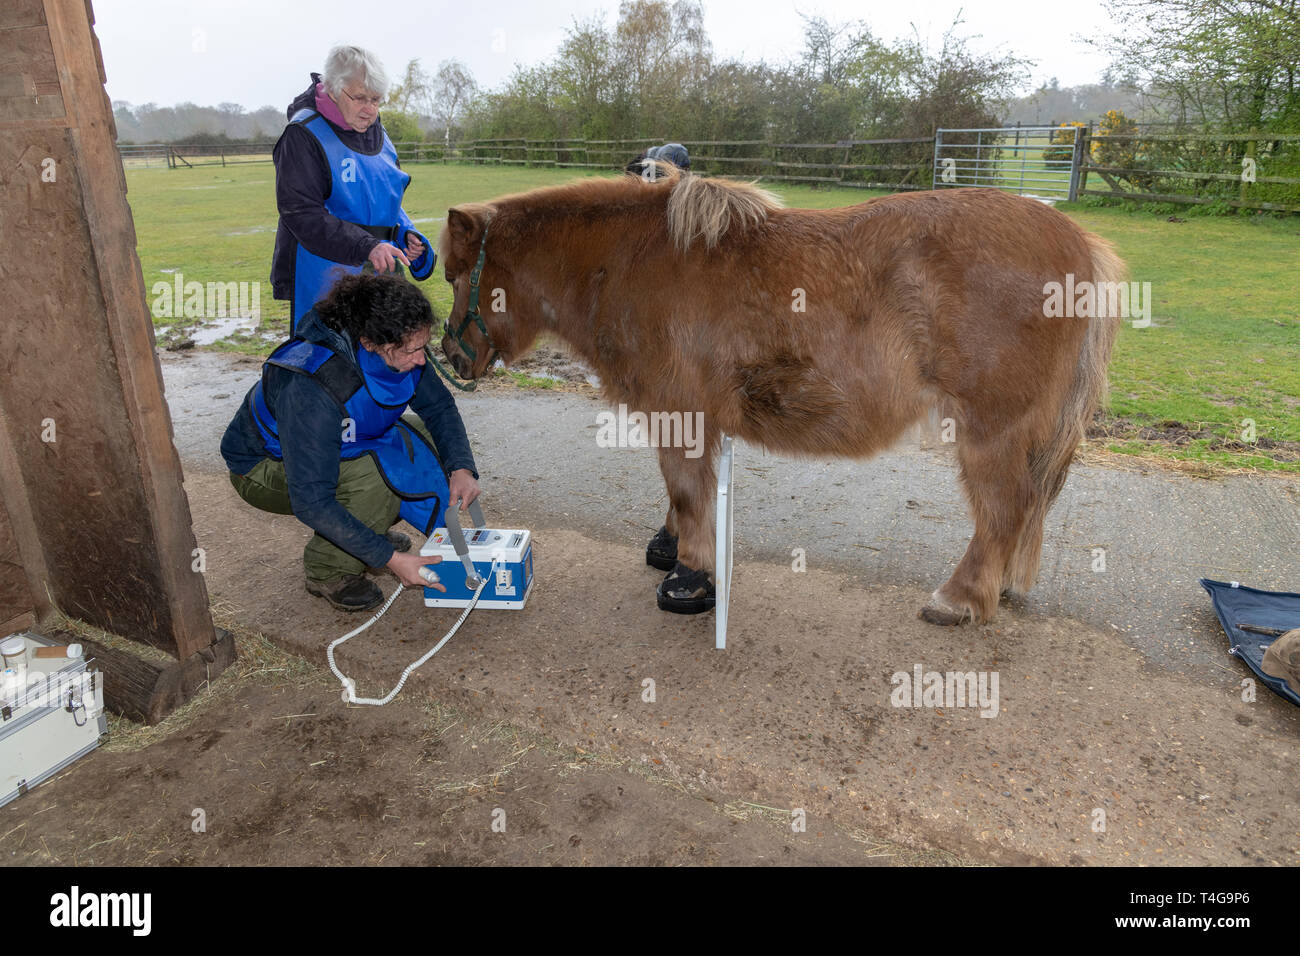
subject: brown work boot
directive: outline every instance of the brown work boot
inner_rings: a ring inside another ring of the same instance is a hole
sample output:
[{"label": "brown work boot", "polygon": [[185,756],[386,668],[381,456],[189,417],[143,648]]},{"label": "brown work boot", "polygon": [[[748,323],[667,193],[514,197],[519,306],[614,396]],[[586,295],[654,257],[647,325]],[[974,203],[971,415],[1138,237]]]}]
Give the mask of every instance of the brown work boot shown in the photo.
[{"label": "brown work boot", "polygon": [[1300,694],[1300,628],[1295,628],[1281,635],[1266,649],[1260,668],[1270,676],[1283,679],[1294,693]]},{"label": "brown work boot", "polygon": [[346,575],[328,582],[306,581],[306,590],[311,594],[325,598],[335,608],[348,612],[369,610],[382,603],[383,595],[377,585],[363,575]]}]

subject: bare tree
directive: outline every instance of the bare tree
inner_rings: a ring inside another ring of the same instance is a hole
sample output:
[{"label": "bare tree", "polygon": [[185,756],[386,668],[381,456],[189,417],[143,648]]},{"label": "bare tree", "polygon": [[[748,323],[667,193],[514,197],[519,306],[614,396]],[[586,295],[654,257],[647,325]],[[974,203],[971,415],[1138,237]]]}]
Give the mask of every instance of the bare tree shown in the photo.
[{"label": "bare tree", "polygon": [[444,129],[444,144],[449,147],[451,129],[465,112],[468,106],[478,92],[478,87],[468,68],[457,59],[442,62],[431,86],[431,114]]},{"label": "bare tree", "polygon": [[681,101],[683,95],[699,88],[711,64],[712,47],[703,25],[703,12],[699,0],[625,0],[620,5],[619,19],[615,33],[615,71],[625,86],[629,99],[642,114],[653,114],[661,123],[669,119],[671,104]]},{"label": "bare tree", "polygon": [[408,114],[420,115],[429,113],[433,92],[433,79],[420,66],[420,60],[416,58],[408,62],[402,80],[391,87],[384,102],[384,108]]},{"label": "bare tree", "polygon": [[862,36],[856,36],[852,31],[852,25],[847,23],[833,23],[820,16],[811,16],[800,13],[800,18],[804,21],[805,45],[801,65],[805,75],[811,82],[831,85],[843,83],[856,46],[860,44],[863,36],[870,37],[864,26]]}]

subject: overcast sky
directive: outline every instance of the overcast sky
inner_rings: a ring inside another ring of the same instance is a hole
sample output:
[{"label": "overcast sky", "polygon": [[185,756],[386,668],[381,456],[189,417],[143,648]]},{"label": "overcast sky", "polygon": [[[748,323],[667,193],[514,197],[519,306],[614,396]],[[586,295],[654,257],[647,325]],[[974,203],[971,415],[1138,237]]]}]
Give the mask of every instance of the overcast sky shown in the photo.
[{"label": "overcast sky", "polygon": [[[269,104],[280,108],[305,87],[309,72],[320,69],[327,49],[340,41],[373,49],[394,79],[415,56],[431,73],[440,61],[456,57],[466,63],[483,89],[497,88],[517,65],[533,66],[553,56],[574,19],[602,13],[609,28],[617,22],[618,0],[476,0],[454,3],[413,0],[391,3],[338,0],[92,0],[112,99],[166,105],[190,101],[206,106],[231,101],[252,109]],[[800,13],[823,16],[833,22],[865,20],[875,35],[890,40],[909,34],[913,26],[935,47],[960,10],[966,35],[981,35],[974,45],[982,52],[1014,53],[1037,60],[1030,89],[1055,75],[1063,87],[1098,81],[1109,59],[1079,42],[1078,34],[1104,38],[1113,31],[1101,0],[1077,0],[1067,6],[1035,0],[916,0],[884,3],[855,0],[704,0],[705,24],[717,57],[781,63],[797,56],[803,42]]]}]

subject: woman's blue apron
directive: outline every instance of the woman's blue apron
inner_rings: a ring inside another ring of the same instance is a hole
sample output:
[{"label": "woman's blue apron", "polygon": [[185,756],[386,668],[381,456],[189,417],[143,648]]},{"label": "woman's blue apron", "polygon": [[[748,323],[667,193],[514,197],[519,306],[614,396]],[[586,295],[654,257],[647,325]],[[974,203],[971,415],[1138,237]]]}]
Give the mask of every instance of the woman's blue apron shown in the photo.
[{"label": "woman's blue apron", "polygon": [[[265,363],[312,377],[342,406],[344,414],[340,452],[341,461],[371,455],[385,484],[400,500],[400,517],[427,536],[438,523],[443,504],[448,498],[448,482],[441,464],[429,442],[401,418],[418,386],[425,368],[419,366],[406,373],[393,372],[380,357],[362,346],[357,348],[357,366],[325,346],[295,339],[277,348]],[[250,399],[253,416],[270,458],[283,459],[276,420],[264,397],[263,379],[254,386]]]},{"label": "woman's blue apron", "polygon": [[[411,177],[397,166],[397,152],[385,131],[380,152],[373,155],[355,152],[344,145],[328,121],[314,110],[302,109],[290,120],[310,131],[322,145],[331,179],[331,187],[323,206],[331,215],[360,227],[380,239],[400,248],[405,246],[405,232],[412,231],[423,243],[426,251],[411,264],[411,276],[421,280],[427,278],[436,264],[436,253],[427,238],[411,228],[400,205]],[[293,326],[296,332],[300,320],[329,290],[342,275],[361,273],[365,265],[345,265],[315,255],[299,242],[294,265]]]}]

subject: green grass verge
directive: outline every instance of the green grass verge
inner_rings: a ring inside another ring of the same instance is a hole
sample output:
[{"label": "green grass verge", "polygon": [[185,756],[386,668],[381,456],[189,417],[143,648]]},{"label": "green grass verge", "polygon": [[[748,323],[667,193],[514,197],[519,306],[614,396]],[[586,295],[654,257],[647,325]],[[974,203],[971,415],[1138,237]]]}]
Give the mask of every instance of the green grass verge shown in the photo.
[{"label": "green grass verge", "polygon": [[1218,462],[1226,465],[1300,472],[1300,463],[1272,461],[1253,452],[1214,451],[1213,443],[1241,442],[1252,421],[1257,442],[1300,442],[1300,238],[1300,218],[1187,216],[1179,223],[1138,210],[1069,206],[1060,207],[1087,229],[1110,239],[1128,263],[1133,281],[1152,283],[1152,327],[1137,330],[1128,322],[1121,329],[1110,371],[1112,415],[1142,423],[1181,422],[1190,432],[1210,431],[1215,438],[1173,448],[1126,444],[1124,451],[1153,450],[1164,456]]},{"label": "green grass verge", "polygon": [[517,387],[542,390],[554,390],[557,385],[557,379],[532,375],[511,369],[500,368],[496,370],[496,377],[511,380]]}]

